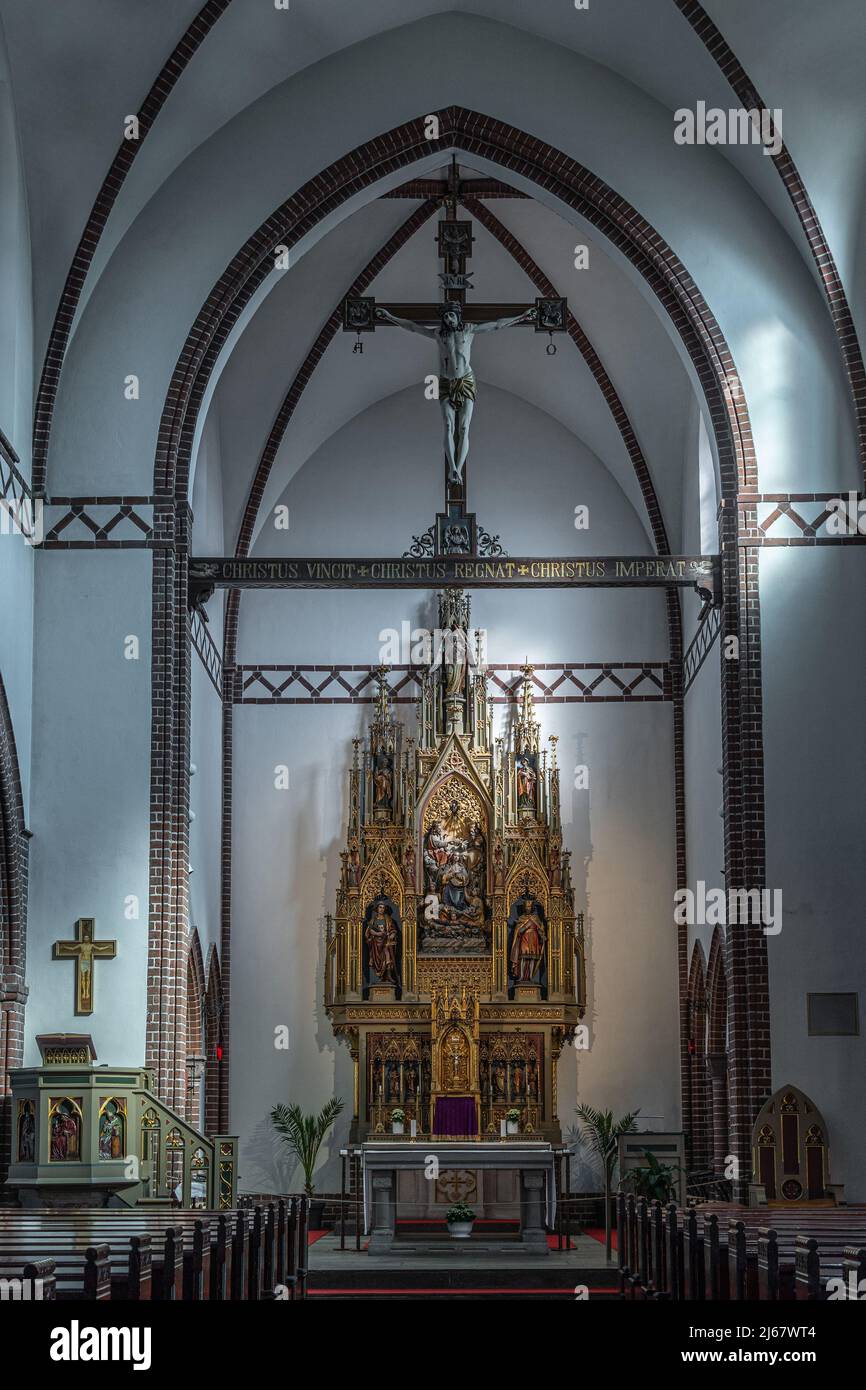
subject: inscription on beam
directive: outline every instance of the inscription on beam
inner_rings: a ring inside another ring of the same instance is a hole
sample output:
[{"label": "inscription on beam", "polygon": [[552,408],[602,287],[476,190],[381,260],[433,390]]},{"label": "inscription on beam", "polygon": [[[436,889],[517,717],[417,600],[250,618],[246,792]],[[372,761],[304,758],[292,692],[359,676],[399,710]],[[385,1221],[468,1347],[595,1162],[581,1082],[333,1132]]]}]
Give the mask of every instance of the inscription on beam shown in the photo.
[{"label": "inscription on beam", "polygon": [[366,588],[427,587],[451,584],[479,588],[622,587],[669,586],[694,587],[711,599],[719,592],[717,556],[504,557],[491,559],[445,556],[431,559],[289,558],[238,559],[234,557],[190,559],[189,579],[193,586],[264,588]]}]

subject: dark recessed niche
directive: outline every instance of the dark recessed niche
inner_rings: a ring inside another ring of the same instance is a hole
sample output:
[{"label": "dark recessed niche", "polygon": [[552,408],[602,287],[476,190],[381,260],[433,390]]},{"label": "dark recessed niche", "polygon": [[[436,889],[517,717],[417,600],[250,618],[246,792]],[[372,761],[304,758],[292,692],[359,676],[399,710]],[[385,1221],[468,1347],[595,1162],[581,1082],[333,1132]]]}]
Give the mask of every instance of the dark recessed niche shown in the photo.
[{"label": "dark recessed niche", "polygon": [[819,1036],[859,1036],[858,994],[854,993],[808,993],[807,998],[808,1035]]}]

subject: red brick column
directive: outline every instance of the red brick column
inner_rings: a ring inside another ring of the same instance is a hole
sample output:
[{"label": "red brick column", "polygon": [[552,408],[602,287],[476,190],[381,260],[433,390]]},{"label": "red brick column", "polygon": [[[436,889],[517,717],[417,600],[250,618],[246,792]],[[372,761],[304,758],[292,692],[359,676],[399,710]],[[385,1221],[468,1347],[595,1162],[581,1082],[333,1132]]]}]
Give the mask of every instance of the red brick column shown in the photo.
[{"label": "red brick column", "polygon": [[155,1086],[160,1099],[183,1115],[186,1103],[186,1009],[188,928],[189,803],[189,762],[191,694],[191,650],[187,612],[187,568],[191,514],[186,503],[164,500],[155,506],[154,523],[156,542],[153,565],[150,900],[145,1064],[155,1073]]}]

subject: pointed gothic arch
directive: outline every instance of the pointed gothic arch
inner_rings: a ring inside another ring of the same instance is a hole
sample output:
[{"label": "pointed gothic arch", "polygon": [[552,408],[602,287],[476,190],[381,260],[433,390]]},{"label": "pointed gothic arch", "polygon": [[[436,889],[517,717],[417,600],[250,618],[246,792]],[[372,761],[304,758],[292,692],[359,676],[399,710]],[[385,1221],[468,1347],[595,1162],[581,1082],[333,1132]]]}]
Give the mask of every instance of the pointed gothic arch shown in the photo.
[{"label": "pointed gothic arch", "polygon": [[227,1072],[222,1063],[224,1003],[220,965],[216,947],[211,945],[208,953],[204,1016],[204,1113],[206,1134],[226,1133],[228,1122]]},{"label": "pointed gothic arch", "polygon": [[197,928],[192,927],[187,958],[186,978],[186,1068],[187,1074],[186,1119],[200,1130],[204,1122],[205,1069],[206,1065],[205,1039],[206,985],[200,941]]},{"label": "pointed gothic arch", "polygon": [[11,1121],[8,1071],[23,1063],[26,945],[28,838],[25,825],[22,789],[15,737],[3,678],[0,673],[0,1183],[4,1180],[10,1156]]},{"label": "pointed gothic arch", "polygon": [[693,949],[687,994],[689,1079],[688,1098],[689,1107],[688,1120],[689,1151],[693,1168],[703,1170],[709,1168],[711,1145],[710,1109],[710,1091],[707,1072],[707,994],[705,957],[701,943],[696,942]]},{"label": "pointed gothic arch", "polygon": [[[605,236],[644,280],[675,328],[706,400],[724,501],[719,522],[723,600],[720,648],[730,636],[739,642],[740,662],[721,662],[725,823],[725,877],[730,886],[764,887],[763,764],[761,729],[755,726],[761,687],[758,576],[736,539],[756,523],[753,500],[736,505],[740,488],[756,489],[757,467],[748,409],[730,350],[713,312],[678,256],[653,226],[610,186],[569,156],[524,131],[477,112],[454,106],[438,111],[439,139],[428,140],[425,115],[375,137],[326,167],[271,214],[248,239],[211,290],[183,345],[166,395],[154,463],[154,492],[164,503],[173,543],[154,554],[152,748],[164,774],[154,783],[152,823],[170,828],[170,835],[154,835],[151,847],[152,872],[150,990],[165,1006],[154,1017],[168,1017],[174,988],[166,967],[185,920],[188,894],[185,872],[187,838],[189,707],[172,696],[186,682],[190,658],[186,562],[191,541],[187,497],[198,418],[221,354],[244,309],[271,273],[275,243],[291,247],[349,199],[430,153],[460,151],[498,165],[554,197]],[[731,1148],[748,1167],[752,1120],[770,1088],[770,1027],[764,1007],[768,986],[765,937],[732,928],[727,947],[738,968],[728,971],[747,1027],[731,1041]],[[148,1032],[147,1055],[169,1097],[176,1082],[164,1059],[172,1054],[156,1024]],[[683,930],[679,942],[681,1040],[684,1099],[687,1103],[687,953]],[[678,831],[677,876],[682,883],[686,863]],[[228,907],[224,904],[223,953],[228,963]],[[682,746],[682,708],[677,698],[678,746]]]},{"label": "pointed gothic arch", "polygon": [[725,962],[725,942],[722,929],[716,925],[711,942],[707,972],[708,1021],[707,1026],[707,1065],[711,1095],[712,1160],[711,1165],[716,1176],[722,1176],[726,1168],[729,1118],[728,1031],[727,1021],[728,989]]}]

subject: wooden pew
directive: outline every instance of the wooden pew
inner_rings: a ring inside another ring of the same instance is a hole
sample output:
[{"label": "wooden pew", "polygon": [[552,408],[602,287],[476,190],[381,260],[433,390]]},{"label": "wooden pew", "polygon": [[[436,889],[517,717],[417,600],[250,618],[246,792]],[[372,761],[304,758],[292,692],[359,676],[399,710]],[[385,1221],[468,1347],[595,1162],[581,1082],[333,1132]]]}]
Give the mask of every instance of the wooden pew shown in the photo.
[{"label": "wooden pew", "polygon": [[619,1289],[620,1297],[624,1299],[626,1291],[626,1282],[629,1276],[628,1253],[628,1234],[626,1196],[619,1191],[616,1201],[616,1224]]},{"label": "wooden pew", "polygon": [[[21,1283],[20,1301],[56,1301],[56,1288],[55,1261],[50,1258],[26,1263],[23,1268],[18,1264],[5,1264],[0,1261],[0,1280],[7,1284],[13,1281]],[[19,1295],[11,1292],[8,1301],[19,1301]]]},{"label": "wooden pew", "polygon": [[29,1245],[41,1256],[103,1244],[108,1248],[115,1297],[152,1297],[158,1300],[243,1299],[273,1298],[276,1284],[286,1285],[291,1300],[306,1298],[307,1262],[307,1198],[290,1198],[252,1210],[214,1213],[196,1209],[76,1209],[65,1211],[0,1210],[0,1253],[5,1240],[13,1242],[16,1252]]},{"label": "wooden pew", "polygon": [[[111,1245],[105,1234],[97,1230],[71,1231],[60,1229],[53,1225],[43,1224],[36,1228],[29,1226],[10,1232],[7,1227],[0,1228],[0,1259],[9,1263],[12,1252],[23,1252],[29,1256],[55,1260],[58,1297],[65,1297],[65,1289],[83,1271],[90,1248],[105,1252],[108,1262],[109,1297],[128,1300],[150,1299],[152,1295],[151,1274],[151,1245],[149,1236],[135,1237],[134,1245],[131,1241]],[[83,1297],[104,1296],[91,1293],[88,1288]]]},{"label": "wooden pew", "polygon": [[843,1250],[842,1271],[844,1294],[845,1299],[849,1301],[858,1301],[866,1296],[866,1248],[852,1246],[848,1246]]},{"label": "wooden pew", "polygon": [[795,1248],[795,1269],[793,1283],[793,1297],[798,1300],[818,1301],[827,1298],[827,1282],[830,1278],[843,1280],[841,1296],[845,1299],[851,1298],[848,1282],[853,1272],[856,1290],[860,1281],[866,1279],[866,1248],[853,1246],[845,1242],[833,1244],[828,1240],[821,1243],[813,1236],[797,1236]]},{"label": "wooden pew", "polygon": [[103,1245],[57,1250],[45,1243],[40,1244],[32,1235],[25,1235],[18,1239],[0,1239],[0,1265],[13,1271],[9,1277],[24,1277],[24,1270],[47,1261],[53,1264],[55,1300],[109,1300],[111,1296],[111,1266],[109,1246]]},{"label": "wooden pew", "polygon": [[668,1300],[671,1296],[668,1286],[667,1261],[667,1247],[665,1237],[665,1215],[661,1202],[653,1199],[649,1208],[649,1249],[648,1292],[650,1297],[656,1300]]},{"label": "wooden pew", "polygon": [[[69,1212],[19,1213],[0,1213],[0,1234],[5,1215],[15,1215],[18,1230],[23,1230],[25,1220],[36,1235],[55,1231],[59,1240],[105,1241],[111,1246],[114,1297],[129,1299],[155,1298],[161,1301],[196,1300],[209,1296],[212,1235],[208,1225],[200,1220],[198,1211],[126,1212],[119,1209],[81,1209]],[[121,1288],[119,1261],[124,1250],[129,1250],[129,1290]]]},{"label": "wooden pew", "polygon": [[730,1296],[729,1287],[729,1267],[726,1244],[722,1244],[718,1213],[710,1212],[704,1219],[704,1283],[705,1299],[715,1301],[728,1301]]}]

